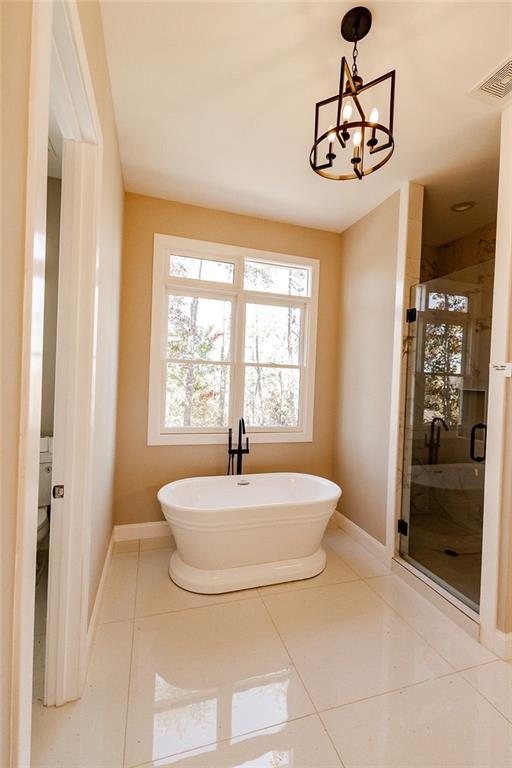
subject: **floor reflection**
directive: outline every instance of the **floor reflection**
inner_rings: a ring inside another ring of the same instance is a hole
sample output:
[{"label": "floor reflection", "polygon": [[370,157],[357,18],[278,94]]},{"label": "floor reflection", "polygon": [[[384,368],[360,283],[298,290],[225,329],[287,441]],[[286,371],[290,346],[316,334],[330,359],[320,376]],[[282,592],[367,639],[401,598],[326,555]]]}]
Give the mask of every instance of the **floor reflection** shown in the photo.
[{"label": "floor reflection", "polygon": [[[248,722],[254,723],[254,729],[269,723],[285,722],[289,716],[288,700],[291,668],[287,667],[275,672],[249,678],[230,686],[199,690],[182,689],[158,674],[154,677],[153,760],[171,750],[181,752],[192,749],[199,743],[207,744],[235,737],[246,729]],[[268,762],[270,766],[291,764],[283,761],[284,753],[277,762]],[[260,761],[258,765],[267,764]],[[242,763],[249,766],[253,763]]]}]

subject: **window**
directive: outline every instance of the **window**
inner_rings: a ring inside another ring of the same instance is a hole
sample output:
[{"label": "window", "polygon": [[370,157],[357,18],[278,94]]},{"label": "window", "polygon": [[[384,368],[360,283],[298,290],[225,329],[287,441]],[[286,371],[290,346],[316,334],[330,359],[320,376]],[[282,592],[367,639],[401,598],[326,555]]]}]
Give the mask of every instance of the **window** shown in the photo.
[{"label": "window", "polygon": [[442,293],[433,291],[428,293],[428,309],[435,310],[444,310],[454,312],[468,312],[469,301],[468,296],[448,293]]},{"label": "window", "polygon": [[319,261],[156,234],[154,246],[153,286],[148,435],[149,445],[169,444],[219,443],[225,441],[228,427],[236,427],[239,418],[243,415],[253,442],[280,442],[311,441],[312,433]]},{"label": "window", "polygon": [[465,360],[467,353],[467,321],[469,309],[469,297],[465,295],[437,292],[428,292],[428,301],[421,332],[423,351],[422,367],[424,374],[423,423],[430,423],[434,417],[442,417],[450,425],[460,425],[462,418],[462,394]]}]

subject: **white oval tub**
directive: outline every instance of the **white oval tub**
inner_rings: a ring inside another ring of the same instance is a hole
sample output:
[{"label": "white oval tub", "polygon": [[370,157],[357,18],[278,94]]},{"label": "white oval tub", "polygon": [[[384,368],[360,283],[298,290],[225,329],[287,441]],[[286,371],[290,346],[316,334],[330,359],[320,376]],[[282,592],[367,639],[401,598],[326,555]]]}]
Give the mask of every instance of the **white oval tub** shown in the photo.
[{"label": "white oval tub", "polygon": [[247,475],[190,478],[169,483],[159,490],[158,499],[176,541],[177,549],[171,556],[169,573],[173,581],[187,590],[208,594],[225,592],[315,576],[324,569],[326,557],[320,541],[341,494],[341,489],[333,482],[316,476],[296,473],[264,473]]}]

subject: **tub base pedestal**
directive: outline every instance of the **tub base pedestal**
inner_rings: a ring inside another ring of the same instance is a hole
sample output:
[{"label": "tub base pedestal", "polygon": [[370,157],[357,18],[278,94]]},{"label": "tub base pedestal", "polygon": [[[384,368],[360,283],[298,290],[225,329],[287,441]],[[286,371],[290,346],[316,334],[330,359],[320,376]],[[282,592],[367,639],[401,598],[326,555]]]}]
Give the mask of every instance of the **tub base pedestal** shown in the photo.
[{"label": "tub base pedestal", "polygon": [[214,594],[240,590],[273,584],[309,578],[317,575],[324,570],[326,562],[326,554],[321,546],[315,553],[307,557],[219,570],[210,570],[195,568],[183,562],[178,552],[174,551],[171,557],[169,567],[169,574],[172,580],[179,586],[189,591],[204,594]]}]

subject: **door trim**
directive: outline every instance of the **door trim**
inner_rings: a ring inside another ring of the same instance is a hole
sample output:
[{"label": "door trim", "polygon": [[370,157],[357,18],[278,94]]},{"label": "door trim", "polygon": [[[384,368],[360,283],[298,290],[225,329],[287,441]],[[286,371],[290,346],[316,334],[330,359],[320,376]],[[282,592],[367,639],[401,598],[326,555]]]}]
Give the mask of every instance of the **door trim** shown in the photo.
[{"label": "door trim", "polygon": [[64,139],[59,267],[53,475],[52,484],[64,484],[66,496],[53,502],[50,543],[44,705],[61,705],[81,696],[87,664],[87,632],[89,616],[89,585],[91,473],[91,439],[94,410],[98,228],[101,191],[102,135],[77,8],[74,2],[55,2],[53,14],[50,95],[51,108]]},{"label": "door trim", "polygon": [[[96,333],[96,269],[102,157],[102,134],[75,0],[65,2],[33,3],[30,78],[25,246],[25,275],[23,295],[22,362],[18,501],[17,506],[17,550],[13,599],[13,626],[11,756],[12,765],[30,765],[34,604],[42,369],[41,371],[44,294],[48,120],[50,104],[55,112],[64,138],[77,144],[66,157],[63,183],[69,186],[68,177],[73,178],[71,198],[63,209],[60,232],[73,248],[73,257],[79,277],[80,295],[73,297],[81,312],[75,312],[76,322],[65,330],[70,349],[77,342],[87,358],[72,355],[67,362],[78,388],[73,394],[87,394],[81,402],[75,397],[61,442],[60,450],[68,455],[64,483],[85,489],[81,497],[70,492],[61,513],[52,518],[50,558],[59,564],[49,582],[55,582],[58,571],[60,587],[50,583],[47,683],[45,704],[59,704],[79,696],[83,684],[87,661],[89,533],[89,503],[90,463],[87,457],[89,446],[78,457],[77,442],[89,434],[93,416],[94,352]],[[71,540],[74,546],[73,555],[58,550]],[[59,636],[60,642],[57,653],[53,647]]]},{"label": "door trim", "polygon": [[486,471],[484,491],[483,545],[480,607],[481,641],[488,648],[498,651],[496,639],[498,627],[498,602],[506,588],[500,577],[501,542],[507,523],[501,514],[507,509],[506,498],[510,498],[511,486],[510,470],[507,472],[507,452],[510,448],[507,426],[510,416],[508,400],[510,396],[511,379],[505,377],[505,372],[496,370],[493,366],[509,362],[511,354],[512,292],[512,219],[510,215],[512,202],[512,105],[503,110],[501,118],[501,131],[494,284],[488,407],[487,422]]},{"label": "door trim", "polygon": [[395,312],[391,388],[390,420],[388,452],[387,494],[386,509],[386,543],[387,557],[390,563],[399,550],[399,540],[397,524],[401,514],[401,497],[406,387],[406,365],[404,365],[404,352],[408,334],[405,314],[412,286],[419,282],[420,270],[423,198],[424,189],[421,185],[407,181],[400,186],[400,194],[395,292]]},{"label": "door trim", "polygon": [[32,8],[32,40],[31,49],[28,122],[24,268],[19,439],[16,536],[16,550],[13,595],[11,706],[9,752],[12,766],[30,765],[30,744],[32,693],[34,606],[37,538],[37,514],[39,466],[44,298],[47,168],[48,100],[44,98],[45,86],[49,79],[50,63],[48,42],[51,35],[51,14],[45,4],[34,4]]},{"label": "door trim", "polygon": [[[506,472],[508,457],[512,448],[507,431],[507,422],[511,417],[512,379],[492,367],[509,362],[512,355],[512,339],[510,329],[512,325],[512,219],[510,215],[512,202],[512,105],[502,112],[501,125],[499,186],[497,217],[495,277],[493,299],[493,320],[491,338],[491,371],[489,381],[488,430],[484,500],[483,540],[480,609],[480,642],[498,655],[502,655],[504,645],[500,638],[506,635],[498,625],[499,605],[511,600],[512,596],[507,590],[503,570],[503,552],[508,541],[512,539],[512,523],[501,513],[507,509],[507,499],[512,498],[512,476]],[[418,185],[405,182],[401,188],[397,264],[391,412],[388,467],[387,526],[386,544],[389,559],[399,557],[399,543],[397,533],[397,522],[401,513],[402,452],[404,435],[406,367],[403,362],[403,346],[406,342],[405,308],[409,289],[418,282],[421,250],[421,205],[419,221],[410,211],[412,191],[416,188],[424,190]],[[418,271],[416,278],[407,285],[407,273]]]}]

